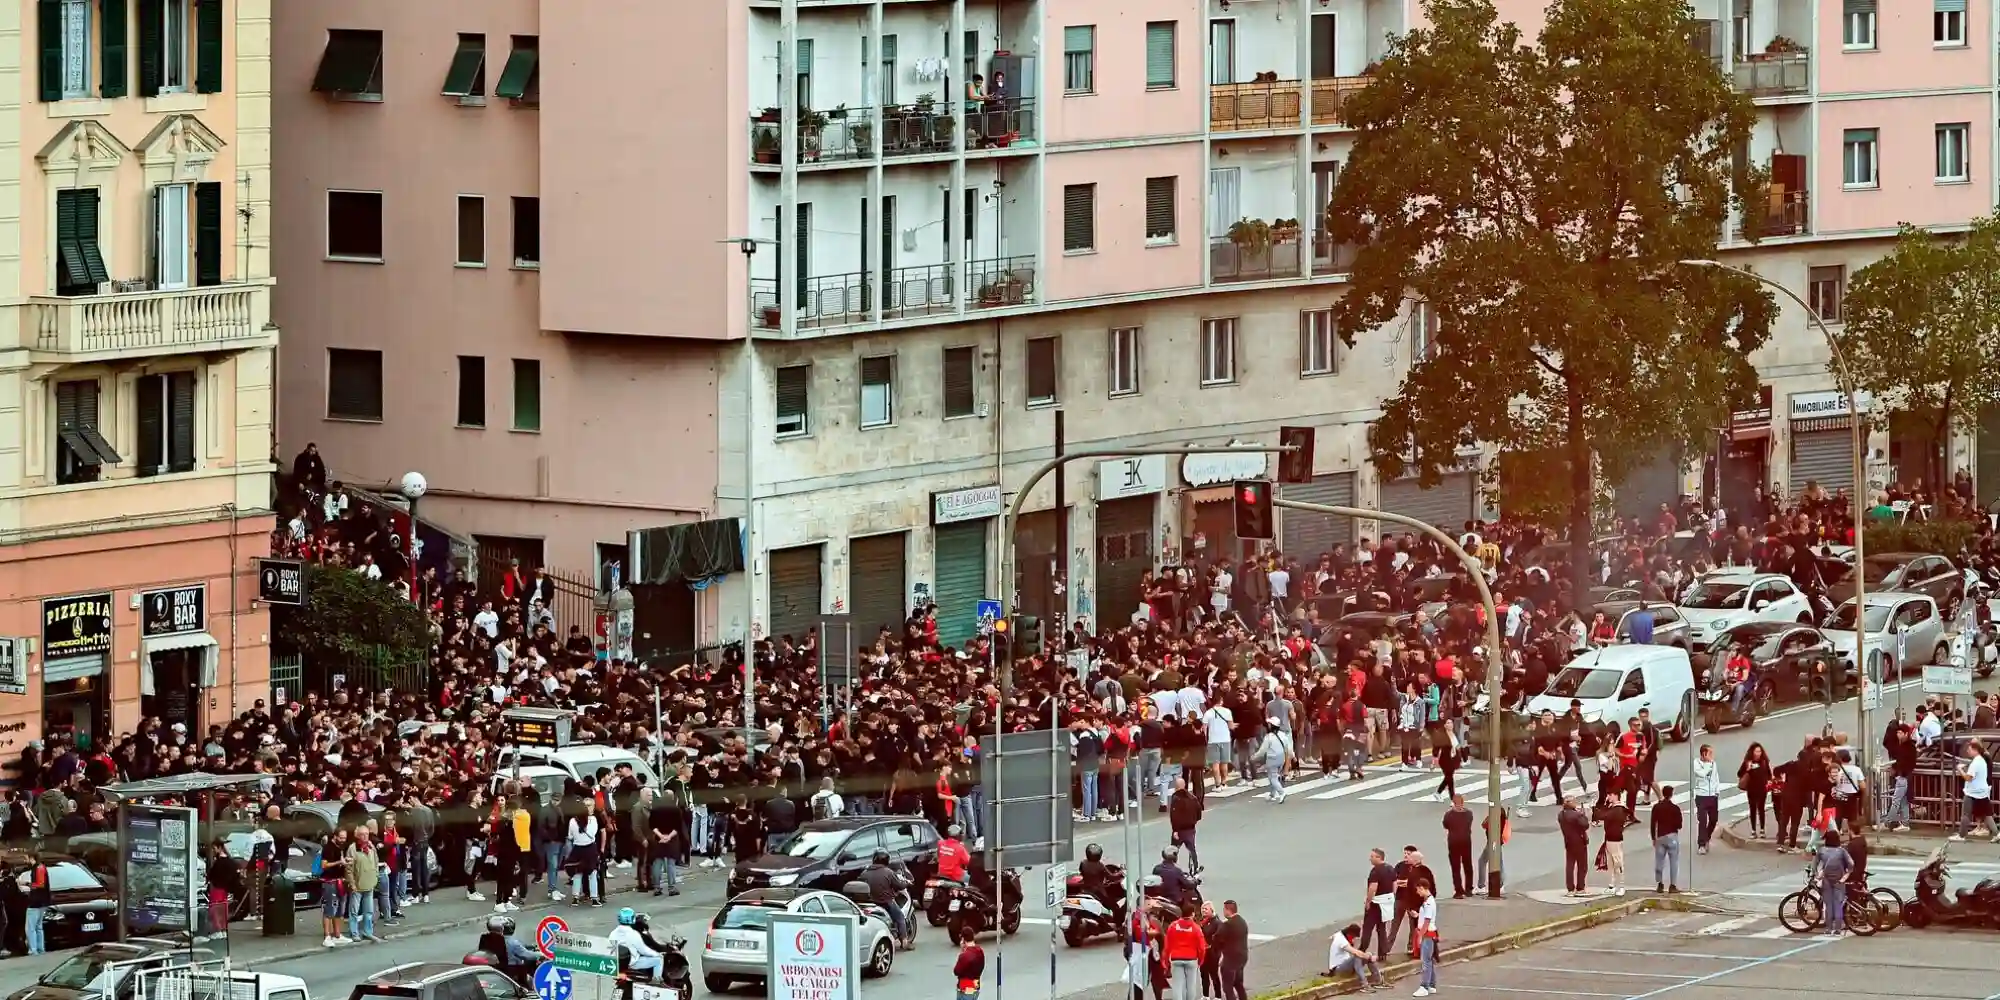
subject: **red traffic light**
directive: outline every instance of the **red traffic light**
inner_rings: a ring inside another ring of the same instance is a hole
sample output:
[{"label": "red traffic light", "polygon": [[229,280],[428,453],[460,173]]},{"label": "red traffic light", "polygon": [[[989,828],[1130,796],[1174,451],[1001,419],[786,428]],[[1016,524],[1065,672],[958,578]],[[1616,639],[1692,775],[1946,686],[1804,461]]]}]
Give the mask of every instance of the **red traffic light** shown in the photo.
[{"label": "red traffic light", "polygon": [[1259,503],[1261,499],[1258,491],[1255,487],[1246,485],[1242,488],[1241,497],[1243,503],[1251,505],[1255,505]]}]

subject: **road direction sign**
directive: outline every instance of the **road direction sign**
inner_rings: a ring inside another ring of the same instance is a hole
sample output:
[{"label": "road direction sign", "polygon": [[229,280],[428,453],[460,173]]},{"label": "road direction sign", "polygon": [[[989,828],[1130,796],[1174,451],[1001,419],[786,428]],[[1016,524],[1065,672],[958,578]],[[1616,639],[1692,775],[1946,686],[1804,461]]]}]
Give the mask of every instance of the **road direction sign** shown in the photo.
[{"label": "road direction sign", "polygon": [[979,635],[991,635],[994,630],[994,625],[1003,615],[1002,603],[998,600],[990,599],[983,599],[976,604]]},{"label": "road direction sign", "polygon": [[1066,894],[1066,881],[1071,872],[1071,866],[1065,862],[1050,865],[1047,869],[1045,891],[1047,909],[1054,909],[1060,906]]},{"label": "road direction sign", "polygon": [[552,958],[554,953],[554,934],[569,931],[568,925],[560,916],[549,915],[543,918],[538,924],[536,930],[536,941],[538,950],[546,958]]},{"label": "road direction sign", "polygon": [[570,972],[546,961],[538,967],[532,977],[532,985],[541,1000],[570,1000],[573,990],[573,977]]},{"label": "road direction sign", "polygon": [[609,939],[566,931],[556,931],[552,937],[552,964],[559,969],[601,976],[616,976],[618,971],[615,950]]}]

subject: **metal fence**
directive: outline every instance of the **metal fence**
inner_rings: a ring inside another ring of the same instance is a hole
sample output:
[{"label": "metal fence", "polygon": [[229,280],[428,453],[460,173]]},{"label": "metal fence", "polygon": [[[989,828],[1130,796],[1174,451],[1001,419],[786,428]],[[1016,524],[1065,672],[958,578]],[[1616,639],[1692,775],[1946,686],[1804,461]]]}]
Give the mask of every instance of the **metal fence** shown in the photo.
[{"label": "metal fence", "polygon": [[[593,573],[543,568],[551,584],[549,608],[556,622],[555,632],[563,635],[572,625],[591,635],[599,597]],[[512,565],[512,558],[506,552],[489,552],[481,550],[478,554],[477,600],[492,600],[497,607],[506,604],[503,588],[506,576]],[[523,564],[521,569],[531,580],[536,567]]]}]

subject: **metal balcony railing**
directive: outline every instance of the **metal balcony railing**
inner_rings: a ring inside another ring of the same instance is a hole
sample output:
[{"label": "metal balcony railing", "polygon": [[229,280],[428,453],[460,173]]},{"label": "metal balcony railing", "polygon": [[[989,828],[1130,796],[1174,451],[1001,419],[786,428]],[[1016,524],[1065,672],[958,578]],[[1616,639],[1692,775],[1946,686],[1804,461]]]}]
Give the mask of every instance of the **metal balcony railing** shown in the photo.
[{"label": "metal balcony railing", "polygon": [[1765,238],[1803,235],[1809,232],[1808,191],[1773,192],[1762,204],[1765,210],[1758,212],[1755,204],[1738,225],[1738,238]]},{"label": "metal balcony railing", "polygon": [[886,106],[880,109],[883,132],[883,152],[885,156],[905,156],[949,152],[955,149],[955,123],[948,105],[935,104],[927,106],[907,105]]},{"label": "metal balcony railing", "polygon": [[1370,81],[1370,76],[1355,76],[1318,79],[1312,80],[1312,120],[1314,125],[1343,125],[1347,123],[1343,115],[1345,103],[1348,97],[1366,87]]},{"label": "metal balcony railing", "polygon": [[970,261],[967,266],[968,285],[974,291],[969,305],[975,308],[990,308],[1025,304],[1035,301],[1036,258],[1030,255]]},{"label": "metal balcony railing", "polygon": [[[818,119],[815,125],[812,118],[800,123],[797,157],[800,164],[859,160],[873,155],[874,110],[868,108],[854,109],[840,108],[832,111],[810,113]],[[780,164],[782,125],[760,114],[750,119],[751,156],[754,163],[774,166]]]},{"label": "metal balcony railing", "polygon": [[883,319],[903,319],[956,311],[955,264],[933,264],[891,268],[886,275]]},{"label": "metal balcony railing", "polygon": [[1811,54],[1808,49],[1771,53],[1756,53],[1735,64],[1733,70],[1734,85],[1738,90],[1753,96],[1764,97],[1804,94],[1810,90]]},{"label": "metal balcony railing", "polygon": [[1260,280],[1301,276],[1301,244],[1296,236],[1274,240],[1262,247],[1240,246],[1228,236],[1210,237],[1211,277],[1216,282]]},{"label": "metal balcony railing", "polygon": [[[797,326],[814,328],[867,322],[872,319],[873,282],[867,273],[856,273],[811,277],[797,281],[794,307],[798,309]],[[778,300],[778,280],[752,278],[751,283],[752,322],[760,329],[779,329],[782,317]]]},{"label": "metal balcony railing", "polygon": [[1038,140],[1037,123],[1037,103],[1035,98],[1002,98],[981,103],[976,108],[968,106],[965,115],[968,137],[974,148],[1003,148],[1017,143],[1029,144]]},{"label": "metal balcony railing", "polygon": [[1300,126],[1304,82],[1294,79],[1250,83],[1214,84],[1210,86],[1211,131],[1235,131],[1296,128]]}]

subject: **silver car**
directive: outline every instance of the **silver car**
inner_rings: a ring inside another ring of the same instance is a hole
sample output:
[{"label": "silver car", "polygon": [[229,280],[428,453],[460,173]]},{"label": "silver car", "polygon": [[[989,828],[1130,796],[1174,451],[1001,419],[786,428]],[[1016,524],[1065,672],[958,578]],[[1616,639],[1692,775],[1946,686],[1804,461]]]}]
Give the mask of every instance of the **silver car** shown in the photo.
[{"label": "silver car", "polygon": [[839,893],[813,889],[770,887],[747,890],[727,901],[712,921],[705,940],[700,963],[705,987],[711,992],[722,993],[738,982],[763,984],[768,974],[768,944],[772,915],[782,912],[853,917],[855,921],[863,974],[874,978],[888,975],[896,955],[892,928]]},{"label": "silver car", "polygon": [[[1898,592],[1881,592],[1867,594],[1867,612],[1862,625],[1866,632],[1871,661],[1889,665],[1884,674],[1897,675],[1919,664],[1949,664],[1950,651],[1943,618],[1934,599],[1927,595]],[[1856,645],[1855,603],[1851,598],[1838,608],[1823,631],[1831,642],[1836,656],[1847,666],[1854,666]]]}]

